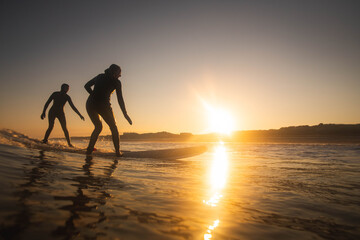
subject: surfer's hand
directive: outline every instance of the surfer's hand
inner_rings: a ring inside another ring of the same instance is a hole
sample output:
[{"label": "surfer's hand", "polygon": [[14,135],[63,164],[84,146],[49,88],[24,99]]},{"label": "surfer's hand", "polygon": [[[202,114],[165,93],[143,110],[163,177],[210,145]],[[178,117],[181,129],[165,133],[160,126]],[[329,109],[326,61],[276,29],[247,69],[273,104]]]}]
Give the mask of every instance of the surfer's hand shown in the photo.
[{"label": "surfer's hand", "polygon": [[132,121],[128,115],[126,113],[125,117],[129,123],[131,125],[132,125]]},{"label": "surfer's hand", "polygon": [[84,117],[81,115],[80,114],[80,118],[84,121],[85,121]]},{"label": "surfer's hand", "polygon": [[41,115],[41,119],[44,119],[45,117],[45,113],[42,113]]}]

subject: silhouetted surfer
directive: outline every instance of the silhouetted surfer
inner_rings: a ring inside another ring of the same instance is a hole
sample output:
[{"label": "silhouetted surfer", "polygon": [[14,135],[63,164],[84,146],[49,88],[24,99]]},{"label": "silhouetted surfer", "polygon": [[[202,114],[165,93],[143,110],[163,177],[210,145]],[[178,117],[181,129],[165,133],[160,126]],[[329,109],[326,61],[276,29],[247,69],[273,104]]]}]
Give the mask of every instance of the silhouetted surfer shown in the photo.
[{"label": "silhouetted surfer", "polygon": [[[94,149],[95,144],[99,135],[102,130],[102,123],[99,117],[100,115],[110,128],[115,149],[117,156],[121,156],[119,145],[119,135],[115,120],[111,106],[110,101],[110,96],[115,89],[119,105],[122,111],[125,118],[126,118],[130,125],[132,125],[132,121],[127,114],[122,94],[121,83],[118,79],[121,75],[121,68],[117,65],[113,64],[107,69],[106,69],[104,74],[100,74],[85,84],[85,89],[89,92],[90,96],[89,96],[86,104],[86,108],[89,116],[95,127],[94,131],[92,132],[86,154],[90,155]],[[93,89],[90,87],[94,86]]]},{"label": "silhouetted surfer", "polygon": [[47,143],[48,142],[48,138],[53,128],[54,124],[55,118],[58,118],[59,121],[63,130],[67,141],[69,146],[72,147],[68,131],[66,127],[66,120],[63,108],[67,101],[70,105],[73,110],[79,115],[82,120],[84,120],[84,118],[76,108],[72,102],[71,98],[70,97],[67,93],[69,89],[69,85],[67,84],[62,84],[61,89],[62,90],[58,92],[54,92],[49,98],[45,104],[42,115],[41,114],[41,119],[44,119],[46,110],[51,101],[53,101],[53,104],[48,114],[49,126],[42,141],[43,143]]}]

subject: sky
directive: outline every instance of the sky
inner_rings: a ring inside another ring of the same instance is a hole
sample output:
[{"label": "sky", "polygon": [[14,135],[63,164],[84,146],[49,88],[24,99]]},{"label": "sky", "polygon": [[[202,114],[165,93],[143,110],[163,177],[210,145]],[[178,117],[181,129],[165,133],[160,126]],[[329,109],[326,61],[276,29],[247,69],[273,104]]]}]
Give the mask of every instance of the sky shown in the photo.
[{"label": "sky", "polygon": [[[134,123],[131,127],[123,117],[116,100],[116,93],[112,97],[112,105],[120,132],[151,132],[166,131],[175,133],[190,132],[197,134],[209,132],[209,107],[227,112],[231,116],[235,130],[274,129],[286,126],[311,125],[322,123],[342,123],[351,124],[360,122],[360,13],[360,3],[356,1],[333,1],[329,0],[301,1],[284,0],[280,1],[135,1],[28,1],[2,0],[0,6],[0,128],[9,128],[37,138],[43,138],[48,122],[40,117],[44,104],[53,91],[59,91],[62,83],[70,84],[69,95],[78,109],[85,117],[84,123],[68,105],[64,107],[70,136],[86,136],[91,134],[93,126],[86,113],[85,104],[88,94],[83,87],[85,83],[102,72],[113,62],[122,67],[122,89],[127,110]],[[63,137],[60,124],[56,122],[51,137]],[[109,128],[105,125],[102,134],[110,134]]]}]

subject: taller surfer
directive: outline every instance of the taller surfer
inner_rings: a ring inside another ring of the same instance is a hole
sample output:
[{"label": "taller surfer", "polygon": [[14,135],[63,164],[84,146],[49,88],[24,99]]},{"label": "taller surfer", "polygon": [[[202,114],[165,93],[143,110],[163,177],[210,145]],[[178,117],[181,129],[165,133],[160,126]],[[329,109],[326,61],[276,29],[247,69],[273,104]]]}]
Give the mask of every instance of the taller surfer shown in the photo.
[{"label": "taller surfer", "polygon": [[53,101],[53,104],[48,114],[49,125],[44,137],[45,138],[41,141],[44,143],[48,143],[48,138],[54,126],[55,118],[59,118],[58,119],[64,132],[67,142],[70,147],[72,147],[70,140],[69,134],[66,125],[66,120],[63,108],[67,101],[69,103],[71,107],[79,116],[83,121],[85,119],[84,118],[76,108],[72,102],[71,98],[70,97],[67,93],[69,89],[69,85],[67,84],[62,84],[61,89],[60,91],[52,93],[52,94],[49,98],[45,104],[43,111],[41,115],[41,119],[44,119],[46,116],[45,111],[46,113],[47,108],[51,101]]},{"label": "taller surfer", "polygon": [[[122,88],[120,80],[118,79],[121,75],[121,69],[117,64],[113,64],[105,70],[103,74],[100,74],[86,83],[84,87],[90,95],[89,96],[86,103],[86,108],[89,116],[94,125],[95,128],[92,133],[87,150],[86,154],[89,155],[93,152],[95,144],[102,129],[102,123],[99,116],[107,123],[111,131],[116,154],[118,156],[122,156],[119,147],[119,135],[115,120],[111,106],[110,101],[110,96],[115,89],[116,91],[118,102],[124,116],[131,126],[132,125],[132,121],[128,115],[126,110],[125,105],[122,94]],[[93,89],[90,87],[94,86]]]}]

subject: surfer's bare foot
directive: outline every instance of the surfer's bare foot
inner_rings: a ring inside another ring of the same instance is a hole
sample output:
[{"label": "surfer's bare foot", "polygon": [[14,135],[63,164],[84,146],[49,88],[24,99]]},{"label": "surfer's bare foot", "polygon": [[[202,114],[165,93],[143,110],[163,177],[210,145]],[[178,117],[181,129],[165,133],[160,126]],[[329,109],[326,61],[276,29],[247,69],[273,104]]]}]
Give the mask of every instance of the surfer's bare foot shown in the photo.
[{"label": "surfer's bare foot", "polygon": [[48,142],[48,140],[43,139],[41,142],[45,144],[49,143]]},{"label": "surfer's bare foot", "polygon": [[68,144],[69,147],[75,147],[71,144]]},{"label": "surfer's bare foot", "polygon": [[117,157],[122,157],[123,155],[123,153],[119,151],[117,151],[116,154]]}]

